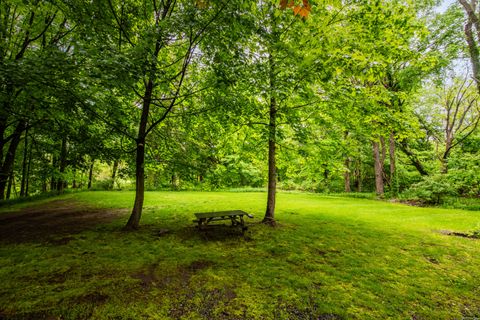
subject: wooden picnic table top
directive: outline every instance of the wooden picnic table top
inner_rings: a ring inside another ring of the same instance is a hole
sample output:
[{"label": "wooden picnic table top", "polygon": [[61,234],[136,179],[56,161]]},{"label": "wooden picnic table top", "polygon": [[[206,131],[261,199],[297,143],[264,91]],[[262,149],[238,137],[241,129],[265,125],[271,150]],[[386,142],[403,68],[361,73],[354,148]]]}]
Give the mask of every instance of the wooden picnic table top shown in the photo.
[{"label": "wooden picnic table top", "polygon": [[198,220],[199,219],[205,219],[218,217],[237,216],[242,216],[246,215],[248,216],[249,214],[241,210],[233,210],[229,211],[224,211],[208,212],[194,213]]}]

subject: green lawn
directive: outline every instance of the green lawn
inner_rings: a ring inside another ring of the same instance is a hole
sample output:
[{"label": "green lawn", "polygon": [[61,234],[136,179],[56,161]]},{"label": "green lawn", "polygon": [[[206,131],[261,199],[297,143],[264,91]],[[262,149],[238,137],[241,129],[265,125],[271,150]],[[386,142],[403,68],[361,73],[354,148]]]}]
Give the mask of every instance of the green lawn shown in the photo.
[{"label": "green lawn", "polygon": [[[127,219],[125,215],[111,223],[99,225],[92,230],[74,234],[63,244],[51,242],[2,243],[0,250],[0,318],[27,319],[33,318],[72,319],[327,319],[472,319],[480,317],[480,240],[444,235],[439,230],[469,232],[480,229],[480,212],[445,209],[419,208],[370,200],[292,193],[279,193],[277,203],[278,228],[272,228],[260,224],[266,201],[266,193],[192,192],[147,192],[142,220],[142,229],[137,232],[126,233],[120,230]],[[240,209],[255,215],[246,237],[214,231],[205,236],[193,228],[193,212]],[[129,208],[133,201],[133,192],[85,192],[62,196],[80,205],[106,208]],[[160,229],[170,229],[169,233],[159,236]],[[1,211],[17,209],[15,205]]]}]

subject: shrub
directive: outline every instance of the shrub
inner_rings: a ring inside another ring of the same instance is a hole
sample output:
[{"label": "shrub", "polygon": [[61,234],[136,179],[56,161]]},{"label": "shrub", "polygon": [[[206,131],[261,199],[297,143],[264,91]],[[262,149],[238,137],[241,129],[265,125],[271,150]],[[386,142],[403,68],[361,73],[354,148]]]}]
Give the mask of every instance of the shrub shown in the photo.
[{"label": "shrub", "polygon": [[407,199],[412,200],[420,201],[426,204],[441,204],[447,196],[454,196],[458,195],[457,186],[450,180],[448,175],[438,174],[436,175],[424,177],[424,179],[418,183],[414,184],[404,193],[403,197]]},{"label": "shrub", "polygon": [[111,178],[107,178],[107,179],[100,180],[95,182],[92,187],[92,190],[111,190],[113,184],[113,180]]},{"label": "shrub", "polygon": [[461,158],[454,158],[450,163],[452,168],[449,170],[448,174],[450,178],[449,179],[454,182],[458,189],[459,194],[463,196],[470,197],[480,197],[480,174],[477,172],[480,167],[480,155],[463,154]]}]

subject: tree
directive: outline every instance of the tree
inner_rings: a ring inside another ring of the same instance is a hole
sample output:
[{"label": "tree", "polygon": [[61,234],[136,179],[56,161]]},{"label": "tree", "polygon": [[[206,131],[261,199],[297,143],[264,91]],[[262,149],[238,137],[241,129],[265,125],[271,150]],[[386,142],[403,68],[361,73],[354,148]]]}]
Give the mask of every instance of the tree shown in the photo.
[{"label": "tree", "polygon": [[477,86],[477,90],[480,94],[480,55],[478,46],[480,39],[480,24],[479,15],[477,11],[478,2],[475,0],[466,1],[468,0],[458,0],[462,6],[465,12],[467,19],[464,27],[464,31],[471,63],[472,67],[473,78]]},{"label": "tree", "polygon": [[61,58],[69,49],[67,36],[71,30],[64,15],[55,5],[48,1],[27,1],[20,3],[13,1],[3,1],[0,5],[0,77],[1,81],[0,90],[0,102],[2,106],[0,113],[0,199],[4,198],[6,185],[15,161],[15,155],[23,134],[28,128],[36,125],[43,118],[37,112],[41,104],[46,104],[44,99],[37,94],[47,86],[39,80],[46,77],[46,69],[50,70],[49,77],[51,82],[54,78],[54,74],[59,73],[58,60],[55,68],[49,63],[55,58]]},{"label": "tree", "polygon": [[455,78],[446,80],[442,88],[431,88],[423,94],[425,97],[423,106],[419,108],[418,113],[425,128],[430,131],[439,147],[437,148],[439,151],[438,158],[441,164],[441,173],[448,173],[448,160],[453,150],[459,146],[477,130],[480,119],[480,108],[478,98],[478,94],[474,88],[474,81],[469,81],[467,75],[462,78]]},{"label": "tree", "polygon": [[[128,2],[106,0],[93,9],[101,15],[101,10],[106,9],[108,13],[104,20],[102,27],[106,28],[110,22],[114,23],[118,40],[109,42],[110,49],[128,61],[138,73],[131,74],[127,81],[138,98],[130,100],[131,106],[140,115],[134,115],[131,120],[137,119],[138,128],[135,137],[129,136],[134,140],[136,152],[135,174],[136,186],[136,193],[133,209],[125,229],[137,229],[141,218],[144,196],[145,172],[145,149],[148,135],[159,125],[166,120],[172,111],[193,89],[192,87],[184,88],[188,80],[188,69],[201,55],[197,54],[199,45],[206,33],[214,29],[214,23],[219,17],[227,4],[221,1],[205,3],[201,5],[193,1],[160,1]],[[121,72],[117,71],[116,76],[121,76]]]}]

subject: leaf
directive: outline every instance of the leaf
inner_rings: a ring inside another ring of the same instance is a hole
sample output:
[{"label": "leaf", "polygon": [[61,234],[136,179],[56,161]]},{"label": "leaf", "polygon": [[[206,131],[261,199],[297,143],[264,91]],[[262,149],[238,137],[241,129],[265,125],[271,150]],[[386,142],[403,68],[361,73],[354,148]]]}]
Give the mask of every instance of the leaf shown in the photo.
[{"label": "leaf", "polygon": [[[303,4],[294,6],[293,11],[294,11],[294,15],[298,15],[302,17],[303,18],[307,18],[311,10],[311,6],[308,1],[309,0],[302,0]],[[292,0],[290,3],[290,4],[294,5]]]},{"label": "leaf", "polygon": [[293,8],[294,14],[295,15],[297,15],[301,12],[299,11],[303,8],[300,6],[296,6]]},{"label": "leaf", "polygon": [[304,7],[302,7],[299,13],[299,15],[303,17],[303,18],[307,18],[310,12],[310,10]]},{"label": "leaf", "polygon": [[284,10],[285,8],[286,10],[287,6],[288,0],[280,0],[280,9]]}]

